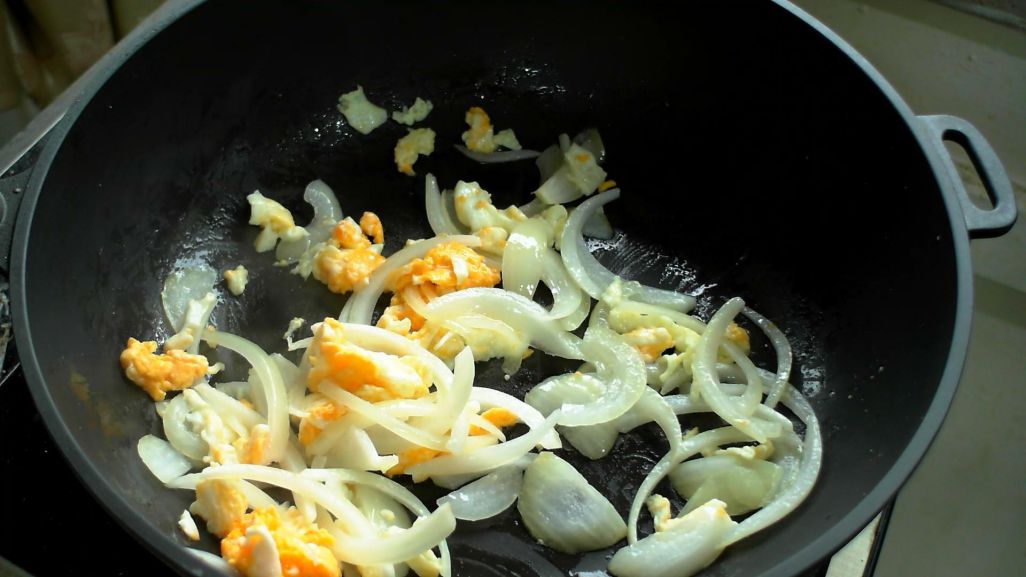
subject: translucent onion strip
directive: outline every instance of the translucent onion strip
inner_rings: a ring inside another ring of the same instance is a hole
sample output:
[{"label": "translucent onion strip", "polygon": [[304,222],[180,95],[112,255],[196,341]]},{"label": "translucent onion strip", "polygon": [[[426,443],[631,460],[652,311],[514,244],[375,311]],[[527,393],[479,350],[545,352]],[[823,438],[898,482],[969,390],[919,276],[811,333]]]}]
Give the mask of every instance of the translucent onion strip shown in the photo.
[{"label": "translucent onion strip", "polygon": [[466,315],[479,315],[501,321],[529,339],[531,345],[551,355],[571,359],[583,359],[579,338],[563,329],[559,324],[548,316],[548,311],[538,304],[522,296],[501,289],[485,288],[471,288],[444,295],[433,300],[425,307],[426,316],[431,320],[441,323],[448,319]]},{"label": "translucent onion strip", "polygon": [[224,332],[207,330],[203,337],[210,345],[220,345],[243,356],[251,366],[262,387],[267,407],[267,423],[269,430],[269,442],[267,450],[262,454],[261,465],[279,461],[284,457],[288,442],[290,431],[288,399],[283,379],[277,366],[262,348],[244,338]]},{"label": "translucent onion strip", "polygon": [[[560,240],[561,255],[567,270],[581,288],[591,297],[598,300],[609,285],[617,278],[615,274],[604,267],[589,251],[583,237],[583,227],[599,208],[619,197],[619,189],[612,189],[596,195],[582,203],[571,212],[565,225]],[[641,301],[683,312],[694,307],[695,301],[694,297],[671,291],[640,285],[631,296]]]},{"label": "translucent onion strip", "polygon": [[321,384],[320,392],[337,403],[383,427],[404,439],[419,446],[439,451],[446,451],[446,441],[442,436],[419,429],[389,414],[373,404],[333,384],[325,382]]},{"label": "translucent onion strip", "polygon": [[483,153],[471,150],[461,145],[455,145],[455,148],[468,158],[483,164],[504,163],[536,158],[540,156],[540,152],[526,149],[516,150],[497,151],[489,153]]},{"label": "translucent onion strip", "polygon": [[464,455],[446,455],[409,467],[406,471],[416,481],[435,475],[456,475],[491,471],[497,468],[514,462],[528,453],[553,429],[561,413],[557,410],[548,417],[543,424],[512,440],[492,446],[481,448]]},{"label": "translucent onion strip", "polygon": [[818,420],[810,404],[794,387],[788,386],[781,402],[805,424],[805,431],[800,461],[794,482],[786,485],[782,484],[782,489],[770,503],[744,520],[728,534],[724,542],[724,546],[734,543],[777,522],[798,507],[810,493],[818,477],[822,465],[823,451],[821,432]]},{"label": "translucent onion strip", "polygon": [[765,402],[771,409],[779,402],[785,390],[789,380],[793,361],[792,351],[788,339],[773,322],[749,307],[745,307],[742,311],[744,315],[755,323],[765,334],[776,352],[777,360],[777,366],[776,377],[769,389]]},{"label": "translucent onion strip", "polygon": [[558,424],[565,426],[593,425],[610,421],[622,415],[632,408],[647,388],[644,363],[637,350],[626,343],[612,330],[600,325],[593,325],[585,333],[582,349],[588,361],[596,367],[596,377],[605,385],[605,391],[595,402],[582,405],[563,405],[563,415]]},{"label": "translucent onion strip", "polygon": [[764,427],[750,418],[750,413],[746,414],[741,402],[736,399],[729,398],[721,389],[716,367],[717,354],[724,340],[724,334],[729,324],[744,306],[744,301],[736,297],[723,305],[713,316],[698,342],[693,363],[693,377],[691,395],[704,399],[718,416],[733,426],[749,435],[758,442],[763,443],[780,433],[779,427]]},{"label": "translucent onion strip", "polygon": [[455,519],[448,505],[440,507],[433,513],[420,519],[409,529],[379,536],[362,513],[338,492],[305,476],[275,468],[256,465],[225,465],[217,467],[210,467],[199,473],[184,476],[169,483],[169,488],[194,489],[199,482],[208,479],[243,479],[271,484],[308,497],[337,518],[346,527],[346,532],[336,531],[332,533],[336,540],[332,550],[341,561],[358,565],[372,565],[400,563],[437,545],[455,529]]},{"label": "translucent onion strip", "polygon": [[426,214],[432,231],[439,236],[464,234],[466,230],[452,216],[452,214],[446,205],[446,200],[439,189],[437,180],[432,174],[428,174],[425,179],[425,202]]},{"label": "translucent onion strip", "polygon": [[523,476],[523,469],[514,465],[506,465],[489,474],[454,491],[438,499],[436,503],[440,506],[446,503],[450,504],[457,519],[472,521],[477,521],[493,517],[509,508],[516,500],[520,492]]},{"label": "translucent onion strip", "polygon": [[387,258],[369,277],[368,284],[349,297],[352,304],[347,318],[340,318],[340,320],[354,323],[367,325],[371,324],[374,309],[380,296],[384,293],[392,274],[400,269],[414,259],[423,257],[427,252],[436,246],[449,242],[458,242],[469,247],[475,248],[481,246],[481,241],[477,236],[459,235],[457,236],[439,236],[419,241],[405,247]]},{"label": "translucent onion strip", "polygon": [[[514,414],[520,422],[526,424],[529,428],[534,429],[544,426],[545,418],[538,410],[517,398],[498,390],[482,387],[474,387],[471,392],[471,401],[479,403],[483,409],[496,407],[505,409]],[[554,429],[542,436],[540,443],[543,449],[554,450],[562,447],[559,436]]]},{"label": "translucent onion strip", "polygon": [[587,315],[591,303],[585,296],[583,292],[568,274],[564,265],[558,254],[553,249],[546,249],[543,257],[541,271],[541,279],[549,289],[553,299],[553,304],[549,314],[552,319],[566,320],[560,323],[565,330],[573,330],[577,328]]},{"label": "translucent onion strip", "polygon": [[502,285],[504,289],[532,299],[542,276],[543,262],[548,244],[550,244],[548,223],[537,219],[529,219],[515,225],[508,238],[502,256]]}]

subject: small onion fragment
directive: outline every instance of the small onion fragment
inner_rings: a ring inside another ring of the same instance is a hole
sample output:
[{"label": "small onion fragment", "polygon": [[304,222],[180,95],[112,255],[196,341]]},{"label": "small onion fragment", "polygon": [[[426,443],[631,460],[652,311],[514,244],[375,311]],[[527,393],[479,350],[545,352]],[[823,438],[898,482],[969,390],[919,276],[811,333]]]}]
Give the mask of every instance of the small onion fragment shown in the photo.
[{"label": "small onion fragment", "polygon": [[611,503],[597,490],[571,465],[552,453],[542,452],[525,470],[518,509],[529,532],[535,539],[558,551],[570,554],[601,549],[610,546],[626,536],[626,525]]},{"label": "small onion fragment", "polygon": [[523,476],[523,469],[514,465],[506,465],[489,474],[450,493],[436,500],[439,506],[449,502],[456,518],[461,520],[476,521],[492,517],[508,509],[516,500],[520,492]]},{"label": "small onion fragment", "polygon": [[512,162],[540,157],[541,153],[537,151],[525,149],[515,150],[497,151],[489,153],[483,153],[471,150],[462,145],[455,145],[455,148],[465,156],[470,159],[484,164]]},{"label": "small onion fragment", "polygon": [[201,263],[193,266],[184,267],[171,273],[165,280],[161,294],[161,300],[166,318],[175,331],[181,330],[189,301],[202,299],[207,293],[211,292],[220,278],[218,272],[205,263]]},{"label": "small onion fragment", "polygon": [[645,538],[617,551],[610,562],[608,570],[617,577],[687,577],[706,567],[719,556],[725,546],[724,539],[737,524],[727,515],[724,503],[713,500],[677,520],[673,527],[654,533]]},{"label": "small onion fragment", "polygon": [[148,434],[141,437],[137,444],[137,450],[140,457],[150,472],[162,482],[166,483],[189,472],[192,467],[192,462],[186,457],[176,450],[167,441]]}]

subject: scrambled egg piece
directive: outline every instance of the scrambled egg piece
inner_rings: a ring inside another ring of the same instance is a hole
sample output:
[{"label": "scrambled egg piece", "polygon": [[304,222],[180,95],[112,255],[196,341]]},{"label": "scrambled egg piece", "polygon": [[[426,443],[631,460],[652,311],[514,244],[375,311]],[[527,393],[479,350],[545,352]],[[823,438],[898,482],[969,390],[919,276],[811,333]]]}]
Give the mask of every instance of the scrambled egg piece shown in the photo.
[{"label": "scrambled egg piece", "polygon": [[374,244],[380,244],[384,243],[384,234],[382,221],[374,212],[364,212],[361,216],[359,224],[361,230],[365,235],[373,240]]},{"label": "scrambled egg piece", "polygon": [[520,150],[521,146],[512,130],[506,129],[496,134],[487,113],[479,107],[472,107],[467,110],[464,121],[469,125],[469,129],[462,134],[462,139],[469,150],[484,153],[490,153],[495,151],[500,145],[512,150]]},{"label": "scrambled egg piece", "polygon": [[329,290],[340,294],[352,291],[366,285],[370,276],[386,259],[377,252],[365,234],[373,236],[375,241],[384,241],[383,229],[380,219],[373,213],[365,212],[358,225],[352,218],[348,217],[339,222],[332,231],[331,243],[321,247],[314,258],[312,272],[315,278],[328,286]]},{"label": "scrambled egg piece", "polygon": [[196,488],[196,501],[190,506],[189,511],[193,514],[203,517],[206,521],[206,525],[209,532],[221,538],[225,537],[231,531],[240,524],[247,510],[247,499],[237,485],[237,481],[224,479],[210,479],[199,482]]},{"label": "scrambled egg piece", "polygon": [[656,361],[665,350],[674,347],[674,340],[668,329],[661,327],[656,327],[652,328],[639,328],[628,332],[622,335],[626,342],[639,351],[644,361],[650,363]]},{"label": "scrambled egg piece", "polygon": [[408,129],[408,134],[398,141],[394,149],[394,159],[399,171],[410,176],[416,175],[412,166],[417,160],[419,155],[427,156],[434,152],[435,132],[429,128]]},{"label": "scrambled egg piece", "polygon": [[446,454],[445,452],[422,447],[415,447],[398,452],[397,456],[400,462],[387,471],[385,475],[392,476],[403,474],[407,468],[433,459],[438,456]]},{"label": "scrambled egg piece", "polygon": [[[258,564],[268,562],[266,553],[270,551],[269,543],[264,542],[269,535],[272,540],[282,576],[327,577],[340,577],[340,564],[331,551],[335,539],[327,532],[306,521],[295,506],[283,511],[273,507],[255,509],[241,518],[221,542],[221,553],[223,558],[244,576],[258,575],[263,568]],[[263,531],[252,530],[263,526]]]},{"label": "scrambled egg piece", "polygon": [[511,206],[501,211],[492,204],[490,194],[479,186],[477,182],[468,182],[458,181],[454,193],[454,201],[457,219],[473,231],[478,231],[487,227],[500,227],[508,232],[518,223],[527,219],[526,215],[516,206]]},{"label": "scrambled egg piece", "polygon": [[403,294],[408,287],[415,287],[425,301],[458,290],[475,287],[493,287],[501,280],[499,271],[489,267],[482,256],[467,246],[454,242],[440,244],[433,248],[422,258],[413,260],[400,270],[392,282],[393,297],[376,325],[414,340],[443,359],[453,359],[466,344],[461,337],[441,327],[428,323],[409,306]]},{"label": "scrambled egg piece", "polygon": [[424,120],[432,110],[433,106],[432,102],[417,97],[413,105],[410,108],[404,107],[402,111],[394,111],[392,114],[392,119],[399,123],[411,126],[415,123]]},{"label": "scrambled egg piece", "polygon": [[248,271],[243,265],[239,265],[234,269],[226,270],[223,274],[228,289],[232,294],[237,296],[241,295],[244,291],[249,279],[249,275]]},{"label": "scrambled egg piece", "polygon": [[127,378],[148,393],[154,401],[164,400],[167,391],[187,389],[208,373],[208,361],[203,355],[192,355],[179,350],[171,350],[163,354],[154,354],[157,348],[156,342],[152,341],[141,342],[133,338],[129,338],[126,347],[120,355],[120,362]]},{"label": "scrambled egg piece", "polygon": [[368,134],[387,120],[388,114],[386,110],[371,103],[367,99],[362,87],[358,85],[356,90],[343,94],[339,97],[338,109],[345,117],[347,121],[354,129],[363,134]]},{"label": "scrambled egg piece", "polygon": [[509,232],[502,228],[493,226],[486,226],[475,233],[481,240],[481,250],[494,254],[501,255],[505,248],[509,236]]},{"label": "scrambled egg piece", "polygon": [[367,350],[348,342],[345,337],[343,325],[333,318],[327,318],[316,327],[314,339],[308,351],[310,367],[307,379],[308,388],[316,393],[323,382],[329,382],[370,402],[404,398],[418,398],[428,394],[428,382],[426,370],[418,359],[411,357],[403,357]]},{"label": "scrambled egg piece", "polygon": [[307,396],[306,416],[301,417],[298,437],[301,444],[305,446],[313,442],[320,434],[327,424],[339,418],[348,412],[346,408],[335,403],[322,395],[315,393]]},{"label": "scrambled egg piece", "polygon": [[[481,413],[480,416],[499,428],[503,428],[515,425],[519,420],[516,415],[507,409],[499,407],[493,407]],[[469,428],[469,435],[485,435],[490,433],[481,427],[474,425]]]},{"label": "scrambled egg piece", "polygon": [[261,230],[254,243],[257,252],[266,252],[274,249],[279,239],[290,241],[298,240],[308,235],[304,228],[296,225],[292,215],[286,208],[279,203],[262,195],[259,191],[255,191],[246,197],[251,207],[251,213],[249,224],[261,226]]},{"label": "scrambled egg piece", "polygon": [[726,329],[725,334],[725,338],[737,346],[747,355],[750,351],[750,340],[748,332],[735,323],[731,322]]}]

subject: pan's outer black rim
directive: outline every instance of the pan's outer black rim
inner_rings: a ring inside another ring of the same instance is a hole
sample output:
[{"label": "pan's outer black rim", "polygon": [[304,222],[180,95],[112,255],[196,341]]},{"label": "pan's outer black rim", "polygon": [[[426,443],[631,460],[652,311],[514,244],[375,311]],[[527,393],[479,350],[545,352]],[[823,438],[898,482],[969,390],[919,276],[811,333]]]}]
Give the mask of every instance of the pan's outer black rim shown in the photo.
[{"label": "pan's outer black rim", "polygon": [[[119,48],[120,57],[110,59],[54,129],[35,168],[19,211],[12,249],[12,291],[15,327],[21,360],[33,399],[51,434],[76,473],[101,504],[137,539],[164,561],[184,574],[203,575],[209,566],[195,556],[186,554],[167,534],[156,529],[104,480],[104,476],[86,457],[72,434],[60,417],[43,379],[43,374],[33,347],[31,329],[26,308],[25,262],[33,215],[46,175],[70,128],[103,84],[145,43],[179,18],[200,4],[204,0],[185,0],[176,10],[170,11],[149,29]],[[832,553],[864,527],[886,504],[903,484],[926,453],[948,410],[961,374],[968,348],[973,303],[969,239],[959,202],[949,183],[938,176],[943,201],[947,210],[956,256],[957,298],[954,328],[947,361],[937,391],[920,426],[889,472],[848,514],[790,558],[764,572],[762,577],[787,577],[806,570]],[[895,90],[869,62],[829,28],[786,0],[772,0],[830,41],[857,65],[877,85],[913,132],[936,175],[944,175],[943,160],[935,146],[918,128],[916,117]]]}]

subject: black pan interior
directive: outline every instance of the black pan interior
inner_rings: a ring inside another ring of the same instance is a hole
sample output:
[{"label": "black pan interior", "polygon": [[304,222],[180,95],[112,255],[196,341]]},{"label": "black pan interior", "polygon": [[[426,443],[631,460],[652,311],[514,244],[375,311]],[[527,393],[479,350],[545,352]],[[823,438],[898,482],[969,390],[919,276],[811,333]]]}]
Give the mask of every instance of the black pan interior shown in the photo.
[{"label": "black pan interior", "polygon": [[[290,2],[208,2],[169,27],[124,64],[74,121],[44,179],[26,245],[23,277],[29,341],[41,370],[45,391],[93,472],[82,473],[89,483],[109,485],[108,506],[160,550],[164,538],[184,543],[174,524],[191,495],[164,489],[144,470],[134,451],[139,436],[160,430],[149,399],[122,377],[116,360],[127,336],[150,339],[167,333],[158,300],[162,280],[184,257],[200,257],[221,270],[243,263],[253,274],[242,298],[225,297],[215,316],[216,323],[276,351],[289,318],[335,315],[343,301],[312,281],[305,283],[254,252],[245,195],[258,188],[306,217],[300,194],[308,181],[320,177],[336,190],[347,215],[373,209],[385,222],[388,252],[430,233],[422,208],[423,174],[432,171],[446,188],[460,179],[477,180],[503,203],[524,202],[538,183],[532,164],[481,167],[455,153],[467,106],[483,105],[498,128],[512,127],[526,147],[542,149],[563,132],[599,127],[608,148],[608,171],[624,195],[607,213],[623,236],[598,248],[604,262],[628,276],[662,286],[701,291],[701,310],[708,312],[735,294],[773,320],[791,337],[798,357],[793,383],[807,391],[823,423],[827,453],[819,486],[801,509],[777,526],[730,549],[706,575],[747,575],[796,571],[841,543],[821,539],[877,486],[916,431],[937,391],[953,331],[957,287],[952,233],[936,181],[905,120],[873,82],[822,34],[771,2],[437,4]],[[578,557],[559,555],[532,543],[512,512],[493,521],[463,526],[452,540],[458,575],[552,575],[602,569],[609,552]],[[391,149],[406,129],[392,122],[366,137],[351,130],[334,107],[338,96],[359,84],[374,101],[392,110],[421,96],[436,103],[426,124],[439,133],[436,153],[417,162],[417,179],[396,172]],[[618,443],[614,459],[581,467],[625,511],[634,488],[661,447],[645,433]],[[502,382],[493,366],[483,372],[484,383],[521,390],[564,365],[534,355],[510,385]],[[90,394],[84,400],[72,382],[87,383]],[[773,359],[761,342],[760,359]]]}]

